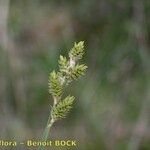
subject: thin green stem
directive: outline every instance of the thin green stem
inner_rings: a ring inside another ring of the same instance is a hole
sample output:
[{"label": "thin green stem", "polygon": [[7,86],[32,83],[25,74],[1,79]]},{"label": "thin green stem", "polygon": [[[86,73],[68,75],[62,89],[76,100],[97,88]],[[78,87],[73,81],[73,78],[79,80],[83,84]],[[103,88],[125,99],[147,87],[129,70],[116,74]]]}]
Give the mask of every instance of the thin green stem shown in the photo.
[{"label": "thin green stem", "polygon": [[[50,133],[50,130],[54,122],[53,118],[49,117],[49,120],[48,118],[46,129],[45,127],[43,134],[41,142],[42,141],[47,141],[48,137]],[[44,146],[41,146],[37,149],[40,150],[45,150]]]}]

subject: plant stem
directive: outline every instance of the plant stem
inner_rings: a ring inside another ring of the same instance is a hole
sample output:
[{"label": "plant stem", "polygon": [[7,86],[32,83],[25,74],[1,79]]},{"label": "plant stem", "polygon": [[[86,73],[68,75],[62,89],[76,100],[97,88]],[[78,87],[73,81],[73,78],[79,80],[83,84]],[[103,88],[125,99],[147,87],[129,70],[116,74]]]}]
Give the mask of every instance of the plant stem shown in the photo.
[{"label": "plant stem", "polygon": [[[47,141],[50,131],[51,128],[54,122],[53,118],[49,117],[49,120],[48,118],[46,129],[45,127],[43,134],[41,142],[42,141]],[[44,146],[41,146],[37,149],[40,150],[44,150],[45,149]]]}]

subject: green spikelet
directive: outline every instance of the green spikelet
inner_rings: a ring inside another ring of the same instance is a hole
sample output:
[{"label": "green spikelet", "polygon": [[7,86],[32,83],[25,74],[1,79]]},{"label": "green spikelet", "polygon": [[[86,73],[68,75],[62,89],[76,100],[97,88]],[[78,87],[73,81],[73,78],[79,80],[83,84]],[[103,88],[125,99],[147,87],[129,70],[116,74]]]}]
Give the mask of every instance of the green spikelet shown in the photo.
[{"label": "green spikelet", "polygon": [[75,80],[79,78],[80,76],[84,75],[87,68],[87,66],[83,64],[79,65],[80,64],[77,64],[72,71],[70,75],[71,75],[71,78]]},{"label": "green spikelet", "polygon": [[60,72],[65,73],[67,69],[68,65],[68,61],[67,58],[61,55],[60,54],[59,62],[58,60],[59,66],[59,68]]},{"label": "green spikelet", "polygon": [[76,99],[72,96],[68,96],[63,100],[61,101],[52,109],[51,114],[54,120],[58,120],[66,117],[68,113],[72,107],[74,99]]},{"label": "green spikelet", "polygon": [[84,41],[80,41],[79,43],[75,43],[73,48],[71,49],[69,53],[69,57],[77,60],[82,58],[82,57],[84,53]]},{"label": "green spikelet", "polygon": [[62,94],[63,88],[59,79],[58,75],[54,70],[51,74],[50,72],[49,81],[49,93],[53,95],[55,97],[60,97]]}]

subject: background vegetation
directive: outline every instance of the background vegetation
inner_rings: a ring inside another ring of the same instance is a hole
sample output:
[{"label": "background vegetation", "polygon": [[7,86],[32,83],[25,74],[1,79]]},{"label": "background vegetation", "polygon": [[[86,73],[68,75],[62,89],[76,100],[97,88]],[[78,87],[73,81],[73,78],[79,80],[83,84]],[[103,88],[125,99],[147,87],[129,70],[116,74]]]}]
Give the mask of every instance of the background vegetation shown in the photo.
[{"label": "background vegetation", "polygon": [[[146,0],[75,0],[77,1],[69,0],[64,1],[56,0],[0,0],[0,96],[0,139],[14,139],[20,141],[27,139],[39,139],[47,120],[52,99],[48,93],[48,76],[51,71],[57,67],[57,61],[60,54],[65,55],[73,45],[75,41],[85,40],[86,52],[84,61],[88,66],[88,72],[80,81],[72,83],[66,90],[66,94],[71,93],[77,97],[75,106],[68,118],[58,122],[53,126],[52,130],[51,139],[70,139],[77,140],[79,146],[69,149],[90,150],[150,150],[150,128],[149,124],[150,104],[150,53],[149,55],[150,41],[150,2]],[[20,149],[28,149],[22,146],[17,148]]]}]

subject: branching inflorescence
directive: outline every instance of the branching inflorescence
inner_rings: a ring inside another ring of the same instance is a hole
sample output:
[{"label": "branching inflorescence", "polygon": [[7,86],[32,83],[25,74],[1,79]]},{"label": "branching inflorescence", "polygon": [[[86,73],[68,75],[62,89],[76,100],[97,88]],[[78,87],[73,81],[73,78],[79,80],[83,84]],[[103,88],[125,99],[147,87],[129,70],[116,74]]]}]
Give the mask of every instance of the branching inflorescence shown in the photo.
[{"label": "branching inflorescence", "polygon": [[66,117],[71,108],[72,108],[75,97],[70,95],[65,98],[62,98],[63,92],[64,87],[74,80],[76,80],[83,75],[84,75],[87,68],[88,67],[84,64],[79,64],[79,60],[82,59],[82,58],[84,54],[84,42],[82,41],[78,42],[80,43],[75,43],[73,47],[69,52],[69,54],[68,58],[65,57],[61,55],[58,61],[59,65],[59,69],[56,73],[56,71],[52,71],[49,76],[49,93],[52,95],[53,99],[53,105],[51,108],[50,117],[47,123],[47,126],[44,132],[42,141],[43,140],[47,140],[49,133],[50,129],[54,122],[56,122],[56,121]]}]

